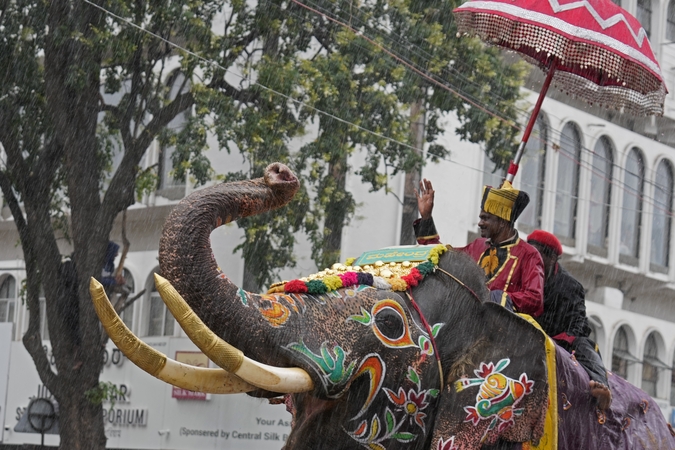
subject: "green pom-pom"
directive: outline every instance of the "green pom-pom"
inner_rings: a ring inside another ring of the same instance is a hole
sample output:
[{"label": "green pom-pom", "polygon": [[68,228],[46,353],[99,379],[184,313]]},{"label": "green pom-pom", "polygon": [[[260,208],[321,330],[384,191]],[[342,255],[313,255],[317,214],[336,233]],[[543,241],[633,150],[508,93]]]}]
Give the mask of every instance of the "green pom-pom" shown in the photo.
[{"label": "green pom-pom", "polygon": [[418,271],[425,277],[434,272],[435,268],[434,264],[428,261],[425,261],[427,262],[422,263],[417,266]]},{"label": "green pom-pom", "polygon": [[309,295],[310,294],[324,294],[329,291],[325,283],[321,280],[311,280],[306,283],[307,285]]}]

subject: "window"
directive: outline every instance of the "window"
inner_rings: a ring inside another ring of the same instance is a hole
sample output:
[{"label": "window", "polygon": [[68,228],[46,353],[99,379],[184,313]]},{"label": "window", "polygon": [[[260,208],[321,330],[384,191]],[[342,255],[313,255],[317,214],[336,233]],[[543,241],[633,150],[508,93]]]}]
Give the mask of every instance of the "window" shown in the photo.
[{"label": "window", "polygon": [[613,162],[611,143],[607,137],[603,136],[597,142],[593,152],[590,194],[588,241],[589,247],[597,253],[601,253],[602,256],[607,256],[609,221],[611,192],[611,186]]},{"label": "window", "polygon": [[621,7],[622,2],[620,1],[622,0],[612,0],[613,2],[614,3],[619,6]]},{"label": "window", "polygon": [[2,282],[0,285],[0,322],[15,322],[16,295],[16,282],[14,277],[8,275]]},{"label": "window", "polygon": [[666,40],[671,42],[675,42],[675,0],[670,0],[668,5],[666,25]]},{"label": "window", "polygon": [[174,325],[175,321],[173,317],[153,285],[150,295],[148,330],[148,336],[172,336],[174,333]]},{"label": "window", "polygon": [[[177,200],[183,198],[185,194],[185,182],[175,180],[172,175],[173,165],[173,154],[175,149],[175,145],[165,145],[160,148],[158,163],[158,168],[159,182],[157,194],[172,200]],[[175,99],[179,92],[188,92],[190,84],[186,81],[185,77],[181,72],[177,71],[169,80],[170,89],[169,98],[171,100]],[[168,129],[175,133],[180,132],[185,126],[189,119],[190,113],[189,109],[177,115],[171,120],[167,126]]]},{"label": "window", "polygon": [[529,140],[525,147],[520,166],[520,188],[530,195],[530,203],[519,217],[519,224],[524,225],[531,229],[540,228],[543,202],[546,151],[547,147],[547,125],[544,116],[540,114],[535,123]]},{"label": "window", "polygon": [[652,9],[651,0],[637,0],[637,13],[636,17],[644,28],[649,38],[651,35]]},{"label": "window", "polygon": [[621,262],[637,265],[637,259],[639,255],[639,246],[642,208],[642,201],[644,181],[644,169],[643,160],[638,149],[634,148],[629,153],[626,163],[624,181],[624,187],[621,224],[620,250]]},{"label": "window", "polygon": [[636,361],[636,359],[629,353],[628,337],[625,328],[621,327],[617,332],[613,343],[612,366],[612,372],[617,375],[625,379],[628,377],[628,365]]},{"label": "window", "polygon": [[654,265],[664,268],[668,267],[672,208],[673,186],[673,172],[671,164],[667,160],[662,160],[657,167],[655,180],[654,193],[654,208],[651,238],[651,255],[650,262]]},{"label": "window", "polygon": [[574,239],[578,198],[579,165],[581,154],[581,140],[576,125],[569,123],[564,126],[561,135],[558,163],[558,170],[555,209],[554,233],[560,238],[562,243],[573,244],[569,241]]},{"label": "window", "polygon": [[658,350],[654,332],[648,336],[645,345],[642,369],[642,389],[655,399],[657,396],[658,375],[659,367],[654,363],[658,363]]}]

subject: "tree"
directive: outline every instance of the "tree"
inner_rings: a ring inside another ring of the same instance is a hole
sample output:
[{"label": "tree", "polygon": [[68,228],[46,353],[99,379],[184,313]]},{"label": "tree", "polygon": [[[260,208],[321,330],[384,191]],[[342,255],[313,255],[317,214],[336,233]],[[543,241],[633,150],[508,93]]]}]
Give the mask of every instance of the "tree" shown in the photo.
[{"label": "tree", "polygon": [[[463,139],[483,145],[488,156],[500,167],[504,167],[515,148],[516,128],[512,126],[517,114],[516,102],[520,99],[520,89],[526,65],[504,61],[499,50],[484,47],[477,39],[459,38],[451,11],[460,3],[434,0],[392,2],[384,0],[372,0],[354,7],[346,2],[326,2],[317,7],[323,15],[319,27],[314,32],[316,54],[306,68],[305,100],[309,104],[334,116],[312,115],[319,121],[316,140],[300,149],[299,166],[307,169],[309,183],[315,187],[317,195],[305,225],[313,242],[313,257],[319,268],[328,267],[339,259],[342,230],[354,214],[357,202],[345,188],[346,175],[353,172],[374,190],[388,189],[387,178],[401,171],[406,172],[401,244],[414,243],[411,223],[417,216],[416,199],[413,190],[419,182],[419,172],[426,159],[437,161],[449,155],[449,150],[438,144],[438,139],[446,131],[442,121],[447,114],[455,114],[460,123],[455,132]],[[365,152],[365,164],[357,168],[350,167],[350,156],[357,150]]]},{"label": "tree", "polygon": [[[346,187],[347,174],[354,172],[375,191],[386,187],[390,176],[417,163],[420,157],[407,143],[407,117],[401,113],[400,101],[390,87],[399,82],[405,71],[400,67],[392,66],[388,56],[367,40],[348,29],[325,19],[315,31],[316,44],[313,48],[317,53],[309,60],[303,61],[301,69],[304,74],[303,94],[305,102],[320,111],[328,111],[331,115],[311,113],[309,118],[318,121],[316,138],[301,148],[297,155],[298,166],[307,173],[307,181],[316,194],[304,226],[312,241],[312,257],[319,268],[328,267],[339,260],[343,227],[348,224],[356,209],[356,201]],[[365,163],[354,171],[349,157],[357,150],[365,153]],[[325,7],[333,7],[329,14],[338,14],[341,5],[331,3]],[[368,16],[368,8],[354,9],[354,14]]]},{"label": "tree", "polygon": [[[420,151],[426,143],[428,159],[435,161],[448,155],[450,151],[437,143],[437,139],[446,131],[442,118],[449,113],[454,114],[460,124],[454,131],[461,139],[482,144],[487,155],[498,167],[504,168],[517,148],[515,139],[519,129],[513,126],[517,118],[517,103],[520,98],[520,88],[526,72],[526,64],[505,61],[500,50],[485,46],[476,38],[459,37],[452,12],[462,1],[418,0],[391,3],[385,0],[376,0],[375,10],[379,20],[374,28],[393,37],[388,41],[397,55],[409,65],[409,73],[397,87],[397,94],[401,102],[410,106],[411,140]],[[421,164],[406,172],[406,179],[400,244],[413,244],[415,240],[411,224],[418,214],[414,190],[419,184]],[[420,122],[426,125],[422,129]]]},{"label": "tree", "polygon": [[[204,154],[207,132],[213,132],[224,146],[265,148],[272,159],[282,159],[287,139],[302,128],[288,103],[246,78],[232,82],[227,71],[270,78],[267,83],[283,94],[292,95],[295,80],[289,58],[308,41],[307,33],[296,29],[303,21],[281,20],[281,2],[271,2],[259,7],[236,1],[226,5],[217,1],[180,1],[166,2],[110,0],[100,2],[100,8],[89,1],[4,0],[0,9],[0,141],[5,158],[0,170],[0,187],[13,215],[19,234],[26,264],[26,301],[31,316],[23,342],[35,363],[40,378],[59,403],[62,449],[102,449],[106,447],[101,406],[84,393],[98,389],[105,339],[88,295],[89,278],[100,276],[113,219],[136,200],[137,189],[151,187],[158,177],[157,166],[143,172],[139,167],[148,146],[156,139],[173,148],[174,177],[190,176],[198,185],[213,175]],[[52,370],[41,341],[39,297],[41,286],[45,286],[46,316],[56,369]],[[63,237],[71,239],[76,276],[64,267],[57,240]],[[186,110],[194,112],[179,132],[167,131],[167,125]],[[254,173],[266,156],[258,152],[251,169]],[[278,38],[264,39],[268,31],[278,30]],[[180,43],[179,50],[168,41]],[[211,31],[218,24],[218,35]]]}]

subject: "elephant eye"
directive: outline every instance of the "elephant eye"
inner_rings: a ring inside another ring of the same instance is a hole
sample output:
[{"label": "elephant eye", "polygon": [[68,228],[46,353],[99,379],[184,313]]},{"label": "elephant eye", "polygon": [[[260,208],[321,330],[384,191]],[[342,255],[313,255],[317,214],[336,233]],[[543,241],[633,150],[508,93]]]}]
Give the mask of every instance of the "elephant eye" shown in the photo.
[{"label": "elephant eye", "polygon": [[398,312],[390,308],[385,308],[379,311],[375,317],[375,325],[382,335],[392,340],[396,340],[402,337],[405,331],[405,325],[404,327],[403,319]]}]

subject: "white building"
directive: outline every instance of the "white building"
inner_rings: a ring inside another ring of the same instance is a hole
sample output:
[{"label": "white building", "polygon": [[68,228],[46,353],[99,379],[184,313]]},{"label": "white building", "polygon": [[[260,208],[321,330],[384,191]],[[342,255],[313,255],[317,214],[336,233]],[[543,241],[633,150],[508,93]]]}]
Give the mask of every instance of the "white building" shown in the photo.
[{"label": "white building", "polygon": [[[672,221],[675,168],[675,94],[668,95],[663,118],[638,119],[582,105],[552,89],[544,104],[515,185],[529,193],[532,201],[517,223],[522,236],[539,227],[555,233],[565,245],[562,263],[587,289],[587,309],[606,367],[655,397],[670,424],[675,422],[675,244]],[[116,403],[106,425],[110,448],[187,449],[276,449],[290,429],[290,417],[281,406],[271,406],[244,396],[208,396],[190,400],[124,361],[109,344],[110,360],[101,378],[124,387],[127,396]],[[136,334],[171,357],[197,351],[173,320],[153,287],[152,276],[157,269],[158,240],[163,223],[172,206],[188,193],[191,187],[173,182],[167,169],[162,171],[162,188],[128,210],[127,233],[132,245],[124,267],[127,278],[136,293],[146,288],[146,294],[124,313],[124,320]],[[0,418],[5,426],[0,431],[0,442],[8,444],[40,443],[40,436],[13,431],[30,397],[45,395],[34,367],[20,340],[28,324],[28,311],[17,298],[25,272],[14,223],[6,209],[0,210],[0,321],[14,324],[0,329]],[[460,247],[477,236],[477,218],[482,184],[498,184],[502,175],[494,174],[480,147],[460,141],[449,132],[444,141],[452,156],[423,170],[423,176],[432,180],[437,193],[434,217],[443,241]],[[357,177],[350,177],[347,185],[361,205],[351,225],[344,230],[342,260],[370,249],[399,245],[401,206],[395,196],[369,192]],[[622,6],[639,18],[647,30],[671,91],[675,91],[675,0],[624,0]],[[218,228],[212,235],[213,250],[222,269],[237,283],[242,281],[243,261],[231,252],[243,236],[234,224]],[[309,243],[300,236],[297,268],[284,273],[284,278],[293,278],[317,271],[309,256]],[[242,158],[213,150],[207,154],[219,174],[239,169]],[[166,168],[170,153],[154,146],[146,153],[146,166],[160,161]],[[534,102],[541,76],[535,70],[528,81],[530,108]],[[392,178],[389,185],[403,194],[403,177]],[[119,222],[110,238],[120,242]],[[45,444],[54,445],[58,438],[47,434]]]}]

